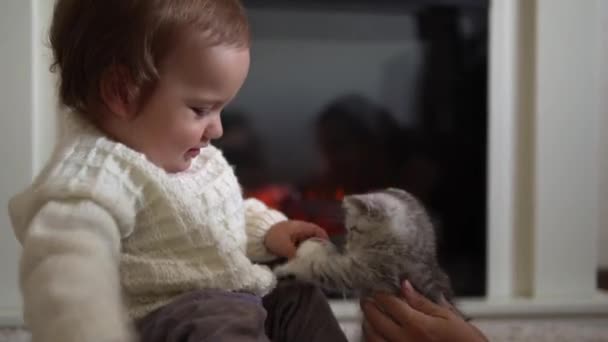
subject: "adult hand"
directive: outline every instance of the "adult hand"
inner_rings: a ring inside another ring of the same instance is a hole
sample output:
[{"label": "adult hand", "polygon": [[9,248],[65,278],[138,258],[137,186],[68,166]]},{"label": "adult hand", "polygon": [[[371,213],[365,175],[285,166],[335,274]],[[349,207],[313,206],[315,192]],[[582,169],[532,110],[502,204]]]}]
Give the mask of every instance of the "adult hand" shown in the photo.
[{"label": "adult hand", "polygon": [[404,299],[386,294],[377,294],[371,299],[363,299],[362,306],[364,317],[363,329],[365,337],[368,342],[400,342],[405,341],[428,342],[488,342],[487,338],[475,327],[467,322],[458,315],[447,301],[443,300],[441,305],[436,304],[415,291],[409,282],[405,282],[402,288]]}]

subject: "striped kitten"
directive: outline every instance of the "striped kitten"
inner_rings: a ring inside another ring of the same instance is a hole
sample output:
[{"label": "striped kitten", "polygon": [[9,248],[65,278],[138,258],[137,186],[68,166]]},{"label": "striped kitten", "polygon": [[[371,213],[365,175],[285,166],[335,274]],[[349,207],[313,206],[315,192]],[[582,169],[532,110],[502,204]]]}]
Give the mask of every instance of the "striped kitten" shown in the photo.
[{"label": "striped kitten", "polygon": [[428,216],[421,204],[411,195],[400,189],[389,189],[367,194],[347,196],[342,203],[345,213],[345,223],[348,233],[344,251],[340,252],[331,242],[318,239],[310,239],[300,244],[295,258],[283,265],[275,268],[275,274],[279,277],[294,276],[299,279],[314,282],[327,289],[343,291],[352,291],[362,296],[379,291],[399,294],[402,282],[407,278],[418,292],[437,303],[442,295],[449,301],[452,295],[449,278],[439,265],[436,258],[435,232]]}]

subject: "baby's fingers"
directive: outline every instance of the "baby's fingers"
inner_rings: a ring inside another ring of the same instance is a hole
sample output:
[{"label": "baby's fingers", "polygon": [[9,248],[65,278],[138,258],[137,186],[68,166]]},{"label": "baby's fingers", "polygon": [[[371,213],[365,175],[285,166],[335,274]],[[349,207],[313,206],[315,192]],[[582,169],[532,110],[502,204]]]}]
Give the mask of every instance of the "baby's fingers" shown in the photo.
[{"label": "baby's fingers", "polygon": [[301,226],[300,226],[298,232],[297,230],[296,235],[300,238],[306,239],[310,238],[315,237],[323,239],[328,239],[328,236],[325,230],[318,226],[314,224],[310,223],[306,223]]},{"label": "baby's fingers", "polygon": [[327,240],[329,239],[329,237],[326,231],[320,227],[317,227],[315,230],[315,237]]}]

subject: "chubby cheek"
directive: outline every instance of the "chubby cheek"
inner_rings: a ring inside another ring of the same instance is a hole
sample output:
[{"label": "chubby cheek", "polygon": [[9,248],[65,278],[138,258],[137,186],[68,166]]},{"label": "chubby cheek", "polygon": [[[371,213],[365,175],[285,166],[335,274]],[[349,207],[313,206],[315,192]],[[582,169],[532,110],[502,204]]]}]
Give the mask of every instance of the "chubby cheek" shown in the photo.
[{"label": "chubby cheek", "polygon": [[201,137],[200,129],[198,128],[196,123],[189,122],[175,122],[169,129],[167,136],[167,140],[170,140],[170,144],[174,150],[176,149],[181,151],[185,153],[189,149],[197,146],[200,141]]},{"label": "chubby cheek", "polygon": [[182,131],[182,134],[180,138],[183,146],[185,150],[196,147],[200,145],[203,134],[203,130],[198,127],[200,126],[193,124]]}]

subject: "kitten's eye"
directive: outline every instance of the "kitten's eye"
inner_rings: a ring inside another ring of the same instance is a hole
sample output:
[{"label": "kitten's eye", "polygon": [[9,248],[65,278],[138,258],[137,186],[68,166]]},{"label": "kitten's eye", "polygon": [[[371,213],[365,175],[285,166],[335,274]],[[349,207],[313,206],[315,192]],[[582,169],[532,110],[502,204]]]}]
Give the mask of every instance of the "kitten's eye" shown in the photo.
[{"label": "kitten's eye", "polygon": [[369,217],[376,220],[383,218],[385,216],[382,209],[377,207],[369,207],[368,212]]},{"label": "kitten's eye", "polygon": [[361,234],[362,232],[363,231],[356,226],[353,226],[349,228],[349,231],[354,233]]}]

